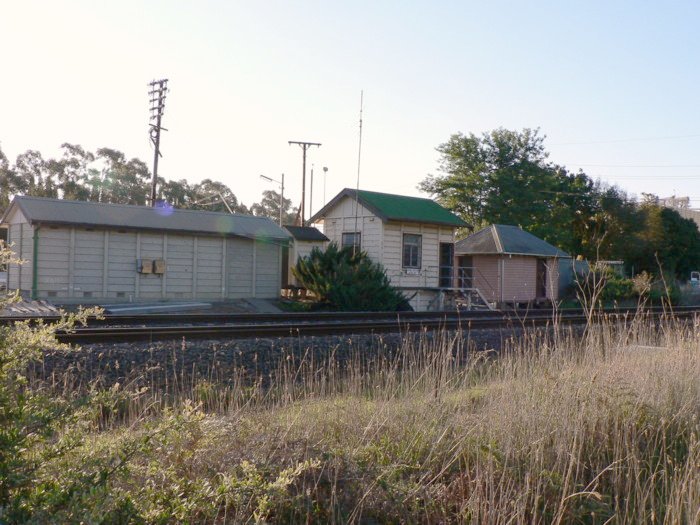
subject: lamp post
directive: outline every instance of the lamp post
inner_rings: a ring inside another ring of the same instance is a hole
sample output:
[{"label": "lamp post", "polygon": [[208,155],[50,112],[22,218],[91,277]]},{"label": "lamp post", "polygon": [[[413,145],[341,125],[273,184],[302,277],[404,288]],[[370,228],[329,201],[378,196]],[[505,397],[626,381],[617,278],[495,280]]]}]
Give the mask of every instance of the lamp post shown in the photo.
[{"label": "lamp post", "polygon": [[313,214],[313,193],[314,169],[314,165],[312,162],[312,165],[310,175],[310,187],[309,208],[309,219]]},{"label": "lamp post", "polygon": [[323,187],[323,206],[325,206],[326,202],[326,178],[328,170],[328,167],[324,166],[323,169],[324,174]]},{"label": "lamp post", "polygon": [[261,174],[259,177],[270,182],[277,183],[280,187],[279,213],[279,225],[282,226],[283,211],[284,179],[284,172],[281,175],[281,181],[271,178]]}]

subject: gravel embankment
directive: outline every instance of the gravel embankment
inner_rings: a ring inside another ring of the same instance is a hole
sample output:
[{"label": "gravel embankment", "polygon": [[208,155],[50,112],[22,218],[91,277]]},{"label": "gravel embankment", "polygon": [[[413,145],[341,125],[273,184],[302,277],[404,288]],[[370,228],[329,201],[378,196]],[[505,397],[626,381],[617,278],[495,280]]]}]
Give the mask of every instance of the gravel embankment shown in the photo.
[{"label": "gravel embankment", "polygon": [[[104,385],[133,381],[152,385],[171,380],[177,375],[177,380],[206,377],[222,382],[237,377],[255,378],[268,375],[278,369],[281,362],[298,364],[302,359],[320,364],[330,358],[341,362],[360,356],[364,359],[395,354],[396,350],[408,341],[413,344],[436,344],[440,338],[455,337],[455,332],[438,334],[424,333],[309,337],[259,338],[227,340],[190,340],[141,343],[88,344],[68,352],[53,350],[46,350],[44,361],[34,367],[32,375],[37,378],[69,381],[74,385],[86,385],[98,379]],[[499,352],[509,340],[518,339],[523,335],[523,329],[513,328],[471,330],[462,334],[462,349],[472,351],[494,350]]]}]

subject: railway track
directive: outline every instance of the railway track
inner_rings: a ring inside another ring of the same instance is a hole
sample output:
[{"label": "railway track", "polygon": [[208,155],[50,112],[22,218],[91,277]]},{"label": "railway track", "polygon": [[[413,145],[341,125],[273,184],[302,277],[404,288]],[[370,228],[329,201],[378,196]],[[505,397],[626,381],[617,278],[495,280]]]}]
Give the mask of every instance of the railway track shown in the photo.
[{"label": "railway track", "polygon": [[[86,327],[80,327],[71,332],[57,331],[57,339],[62,342],[73,343],[118,342],[146,342],[186,338],[190,339],[253,338],[345,334],[402,332],[443,329],[474,329],[542,326],[553,323],[554,313],[545,309],[526,312],[474,312],[322,313],[250,314],[197,313],[193,314],[155,314],[135,316],[107,316],[102,320],[92,319]],[[585,323],[589,318],[580,310],[562,310],[557,313],[557,322],[564,324]],[[673,318],[691,318],[700,313],[700,309],[692,307],[674,309]],[[612,316],[616,318],[628,318],[636,313],[636,309],[618,309],[595,314]],[[644,310],[645,315],[655,318],[671,315],[660,309]],[[18,318],[0,318],[0,323],[11,323]],[[57,317],[42,317],[43,322],[54,322]]]}]

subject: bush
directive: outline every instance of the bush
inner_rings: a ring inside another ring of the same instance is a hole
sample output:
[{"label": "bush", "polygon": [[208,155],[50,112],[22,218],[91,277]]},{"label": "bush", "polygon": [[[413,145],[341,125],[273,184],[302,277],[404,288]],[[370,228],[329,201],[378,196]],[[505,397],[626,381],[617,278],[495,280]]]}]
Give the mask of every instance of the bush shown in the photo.
[{"label": "bush", "polygon": [[625,278],[621,276],[608,266],[604,265],[593,265],[588,273],[582,276],[577,276],[579,289],[578,291],[579,299],[586,304],[597,303],[601,301],[606,302],[617,302],[632,299],[639,297],[638,287],[634,280]]},{"label": "bush", "polygon": [[680,302],[681,294],[680,289],[672,274],[665,272],[662,277],[656,277],[646,272],[642,272],[630,279],[621,276],[605,265],[599,266],[594,265],[587,274],[578,276],[578,298],[584,304],[620,302],[636,299],[649,300],[652,305],[674,305]]},{"label": "bush", "polygon": [[400,291],[392,287],[382,266],[371,261],[365,252],[356,252],[350,248],[339,249],[336,243],[331,243],[324,252],[315,247],[309,256],[300,259],[292,271],[302,286],[317,296],[320,302],[331,309],[342,311],[393,311],[409,309],[407,300]]},{"label": "bush", "polygon": [[636,298],[635,288],[633,280],[621,277],[617,275],[612,275],[605,280],[605,285],[602,292],[602,299],[609,301],[618,301]]},{"label": "bush", "polygon": [[671,305],[675,305],[679,303],[681,298],[681,292],[673,274],[664,272],[663,276],[652,283],[649,296],[653,304]]},{"label": "bush", "polygon": [[[60,320],[53,324],[21,322],[0,326],[0,523],[47,523],[96,522],[96,517],[109,515],[125,502],[109,501],[108,485],[112,477],[122,470],[125,461],[113,456],[89,460],[83,455],[80,463],[69,468],[52,468],[84,445],[87,437],[97,424],[91,396],[55,396],[50,390],[30,383],[27,372],[30,365],[42,361],[44,348],[69,350],[68,346],[57,343],[54,334],[55,330],[71,330],[78,324],[85,324],[88,317],[101,315],[100,309],[91,309],[72,314],[64,314]],[[11,251],[0,243],[0,266],[13,261]],[[6,305],[18,299],[17,294],[0,296],[0,311]]]}]

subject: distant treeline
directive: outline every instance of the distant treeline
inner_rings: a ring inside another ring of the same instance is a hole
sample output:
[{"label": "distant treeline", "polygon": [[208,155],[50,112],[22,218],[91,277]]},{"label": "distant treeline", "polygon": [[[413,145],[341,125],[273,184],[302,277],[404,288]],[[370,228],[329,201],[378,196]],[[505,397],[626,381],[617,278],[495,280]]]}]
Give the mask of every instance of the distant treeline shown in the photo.
[{"label": "distant treeline", "polygon": [[[120,151],[109,148],[101,148],[93,153],[78,145],[65,143],[61,147],[61,157],[45,159],[39,151],[29,150],[17,156],[13,164],[0,149],[0,214],[6,208],[12,195],[25,195],[110,203],[145,205],[150,193],[151,172],[145,162],[136,158],[129,159]],[[158,198],[178,208],[228,212],[224,199],[233,212],[265,216],[278,220],[279,214],[279,193],[269,190],[264,191],[260,202],[247,206],[240,202],[231,189],[224,184],[207,178],[198,183],[191,184],[186,180],[166,180],[159,177],[158,186]],[[295,216],[290,199],[283,199],[283,219],[286,224],[293,223]]]},{"label": "distant treeline", "polygon": [[[619,188],[596,181],[581,171],[574,173],[549,161],[539,130],[514,131],[498,129],[479,136],[456,134],[437,148],[440,155],[439,175],[430,175],[419,186],[475,227],[493,223],[517,225],[570,253],[591,260],[624,260],[628,270],[651,272],[658,275],[661,269],[686,280],[690,271],[700,269],[700,233],[695,222],[684,218],[675,210],[658,206],[656,196],[644,194],[639,202]],[[0,213],[6,208],[12,195],[17,194],[125,204],[146,204],[150,189],[150,169],[138,158],[129,159],[119,150],[103,147],[92,153],[75,144],[64,143],[61,157],[46,159],[37,150],[29,150],[17,156],[12,164],[0,149]],[[233,211],[279,219],[279,192],[265,190],[260,202],[246,207],[226,184],[209,179],[192,184],[185,180],[176,181],[159,178],[157,197],[178,208],[227,212],[222,196]],[[283,219],[286,224],[293,224],[296,214],[289,199],[283,200]]]},{"label": "distant treeline", "polygon": [[597,182],[581,171],[574,173],[549,161],[539,130],[510,131],[502,128],[480,135],[454,134],[436,149],[440,154],[439,175],[428,176],[421,184],[421,189],[435,196],[437,200],[476,227],[492,223],[517,225],[570,253],[591,260],[624,260],[628,270],[651,272],[658,275],[661,269],[688,280],[690,270],[700,270],[700,233],[695,222],[684,218],[675,210],[659,206],[655,195],[643,194],[640,202],[632,198],[619,188]]}]

